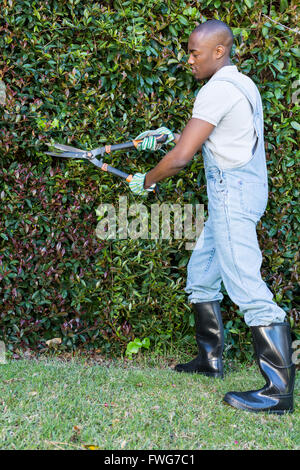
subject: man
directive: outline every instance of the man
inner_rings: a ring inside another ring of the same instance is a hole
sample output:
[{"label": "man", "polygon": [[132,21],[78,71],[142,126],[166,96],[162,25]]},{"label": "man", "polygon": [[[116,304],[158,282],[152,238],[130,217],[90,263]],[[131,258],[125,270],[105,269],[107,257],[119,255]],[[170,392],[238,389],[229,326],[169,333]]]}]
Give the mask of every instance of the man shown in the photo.
[{"label": "man", "polygon": [[[178,364],[175,369],[179,372],[194,372],[214,377],[223,377],[222,355],[224,342],[220,302],[223,297],[220,290],[222,280],[230,299],[237,304],[251,330],[258,363],[267,384],[261,389],[243,392],[228,392],[223,400],[234,407],[254,412],[265,411],[281,414],[293,411],[293,393],[296,369],[291,360],[291,339],[289,323],[284,322],[285,312],[272,300],[273,296],[261,277],[260,270],[262,258],[257,240],[256,225],[266,209],[268,193],[267,172],[264,148],[262,104],[258,89],[250,78],[240,73],[230,60],[230,54],[233,43],[233,35],[231,29],[221,21],[212,20],[199,25],[191,34],[188,44],[190,65],[196,80],[210,79],[199,91],[195,101],[192,117],[179,137],[166,128],[157,129],[155,133],[166,133],[169,141],[175,140],[176,146],[146,175],[136,173],[130,186],[135,194],[144,194],[154,189],[157,182],[181,171],[202,147],[208,195],[208,217],[201,235],[189,261],[186,290],[194,310],[197,346],[199,350],[198,356],[187,364]],[[156,142],[151,131],[145,131],[143,148],[156,148]]]}]

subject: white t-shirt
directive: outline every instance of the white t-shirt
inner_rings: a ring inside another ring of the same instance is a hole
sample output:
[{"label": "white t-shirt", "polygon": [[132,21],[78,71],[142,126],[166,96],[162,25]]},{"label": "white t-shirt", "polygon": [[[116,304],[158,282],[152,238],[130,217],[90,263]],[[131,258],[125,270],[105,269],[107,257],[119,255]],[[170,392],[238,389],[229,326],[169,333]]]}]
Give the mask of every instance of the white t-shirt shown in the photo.
[{"label": "white t-shirt", "polygon": [[[196,98],[193,109],[192,118],[196,118],[204,120],[216,126],[208,138],[205,143],[213,155],[218,165],[222,169],[227,169],[241,166],[248,162],[252,156],[252,151],[256,141],[256,134],[254,129],[252,108],[248,100],[240,90],[234,84],[224,81],[213,81],[211,78],[199,91]],[[214,74],[212,78],[227,77],[231,76],[235,79],[240,80],[244,87],[247,86],[250,93],[255,99],[255,86],[251,79],[239,72],[236,66],[224,66],[219,71]]]}]

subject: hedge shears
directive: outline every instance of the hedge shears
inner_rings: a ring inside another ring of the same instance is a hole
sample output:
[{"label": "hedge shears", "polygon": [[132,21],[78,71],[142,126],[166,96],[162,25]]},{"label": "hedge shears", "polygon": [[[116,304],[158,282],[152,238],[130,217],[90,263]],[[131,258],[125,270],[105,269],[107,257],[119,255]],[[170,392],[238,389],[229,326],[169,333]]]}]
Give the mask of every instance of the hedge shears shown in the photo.
[{"label": "hedge shears", "polygon": [[[89,161],[102,170],[111,173],[124,179],[129,183],[132,179],[133,175],[126,173],[103,162],[102,158],[98,159],[97,157],[99,156],[103,157],[105,154],[109,154],[114,151],[136,149],[143,139],[135,140],[119,144],[111,145],[107,145],[88,151],[65,145],[57,143],[51,144],[48,143],[47,145],[51,146],[60,151],[59,153],[49,152],[44,152],[47,154],[52,156],[59,157],[77,159],[84,159]],[[167,135],[161,134],[163,135],[156,135],[153,137],[157,138],[157,142],[163,143],[167,139]],[[157,189],[155,189],[154,193],[158,193]]]}]

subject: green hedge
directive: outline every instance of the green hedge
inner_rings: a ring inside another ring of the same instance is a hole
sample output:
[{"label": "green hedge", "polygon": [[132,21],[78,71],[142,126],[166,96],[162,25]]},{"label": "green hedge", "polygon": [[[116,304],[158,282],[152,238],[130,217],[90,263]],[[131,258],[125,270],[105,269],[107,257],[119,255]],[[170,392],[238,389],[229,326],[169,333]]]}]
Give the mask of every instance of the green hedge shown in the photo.
[{"label": "green hedge", "polygon": [[[22,348],[42,349],[47,339],[58,336],[63,338],[63,347],[70,349],[81,347],[98,348],[105,352],[122,352],[134,337],[150,337],[152,349],[165,352],[172,344],[191,348],[193,332],[191,311],[184,292],[187,262],[190,255],[182,241],[121,240],[101,241],[94,236],[97,220],[95,210],[101,202],[117,204],[120,195],[127,195],[132,203],[134,199],[123,182],[82,162],[63,161],[45,156],[46,142],[56,141],[86,148],[126,141],[146,129],[164,125],[180,132],[189,118],[199,84],[194,82],[187,66],[186,46],[189,35],[198,23],[213,18],[221,19],[232,27],[235,37],[232,61],[259,86],[264,103],[266,146],[269,172],[270,194],[267,212],[258,227],[260,244],[264,254],[263,275],[279,303],[287,313],[295,332],[299,331],[296,291],[298,278],[297,249],[298,206],[299,190],[296,183],[297,115],[297,42],[296,1],[266,2],[249,0],[234,2],[214,0],[165,2],[158,0],[115,1],[96,3],[76,0],[43,2],[4,0],[1,10],[0,59],[0,77],[6,86],[6,105],[0,107],[1,190],[0,253],[1,319],[2,337],[11,349]],[[202,159],[199,155],[183,172],[161,184],[165,201],[172,203],[207,203]],[[227,353],[244,359],[249,356],[249,333],[236,306],[226,297],[222,305],[227,339]],[[163,155],[156,153],[116,153],[105,161],[130,173],[150,170]],[[150,207],[151,199],[144,203]]]}]

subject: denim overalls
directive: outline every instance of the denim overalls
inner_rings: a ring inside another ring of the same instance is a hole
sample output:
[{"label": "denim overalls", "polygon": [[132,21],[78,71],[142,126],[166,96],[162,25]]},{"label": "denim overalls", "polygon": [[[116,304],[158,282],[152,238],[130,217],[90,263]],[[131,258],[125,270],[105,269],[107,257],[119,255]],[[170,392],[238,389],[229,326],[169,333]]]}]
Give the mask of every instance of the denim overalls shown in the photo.
[{"label": "denim overalls", "polygon": [[[286,314],[272,299],[273,295],[261,277],[260,271],[262,260],[261,252],[257,241],[256,226],[266,208],[268,196],[268,185],[266,161],[264,148],[263,115],[261,99],[258,90],[249,78],[241,74],[241,80],[235,80],[231,77],[217,78],[215,80],[224,80],[233,84],[246,96],[252,107],[254,123],[257,139],[251,160],[244,165],[236,168],[223,170],[219,168],[211,152],[204,143],[202,152],[207,183],[208,205],[208,217],[188,264],[187,283],[185,291],[189,295],[188,300],[193,303],[222,300],[223,296],[220,290],[222,281],[229,296],[243,314],[246,324],[250,326],[267,325],[277,322],[283,322]],[[249,91],[249,80],[255,88],[256,96],[255,102]]]}]

